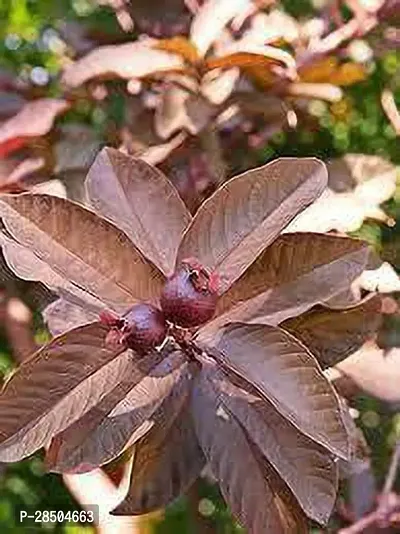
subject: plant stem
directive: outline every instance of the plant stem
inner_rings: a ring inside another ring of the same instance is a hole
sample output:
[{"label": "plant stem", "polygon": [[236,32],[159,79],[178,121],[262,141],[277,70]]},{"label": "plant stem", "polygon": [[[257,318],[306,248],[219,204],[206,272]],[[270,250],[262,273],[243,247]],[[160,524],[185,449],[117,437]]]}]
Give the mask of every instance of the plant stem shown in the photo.
[{"label": "plant stem", "polygon": [[399,466],[400,458],[400,439],[396,444],[393,452],[390,465],[387,474],[383,490],[379,498],[379,503],[377,507],[374,511],[358,520],[352,525],[346,528],[340,530],[338,534],[360,534],[368,527],[374,524],[383,528],[390,526],[390,520],[392,515],[400,511],[400,497],[394,493],[392,491],[396,478]]},{"label": "plant stem", "polygon": [[397,474],[399,466],[400,458],[400,440],[398,440],[395,446],[392,456],[391,461],[388,472],[386,477],[384,486],[383,490],[383,494],[389,494],[392,490]]}]

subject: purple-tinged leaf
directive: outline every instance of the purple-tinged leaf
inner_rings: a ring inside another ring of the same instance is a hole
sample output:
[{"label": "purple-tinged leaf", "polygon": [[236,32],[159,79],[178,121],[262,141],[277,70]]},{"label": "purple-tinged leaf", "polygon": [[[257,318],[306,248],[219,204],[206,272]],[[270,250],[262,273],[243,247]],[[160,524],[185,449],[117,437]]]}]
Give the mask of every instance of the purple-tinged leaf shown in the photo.
[{"label": "purple-tinged leaf", "polygon": [[233,384],[224,374],[210,366],[209,378],[214,384],[219,393],[219,399],[245,429],[251,439],[265,457],[269,461],[291,490],[305,513],[312,519],[321,524],[325,524],[331,515],[336,498],[337,484],[337,465],[329,454],[320,446],[300,433],[283,417],[278,413],[272,405],[259,397],[249,383],[243,380],[243,388]]},{"label": "purple-tinged leaf", "polygon": [[[143,358],[140,365],[141,375],[137,371],[134,361],[125,376],[103,400],[72,425],[55,437],[53,451],[49,450],[50,460],[48,466],[52,472],[85,472],[110,461],[136,442],[154,426],[152,418],[154,413],[175,389],[179,388],[181,382],[190,379],[190,372],[183,356],[180,352],[175,352],[164,358],[161,354]],[[142,378],[145,370],[147,375]]]},{"label": "purple-tinged leaf", "polygon": [[[107,221],[77,204],[64,199],[45,195],[24,194],[16,196],[3,195],[0,199],[0,213],[7,230],[17,242],[30,250],[41,261],[39,265],[33,261],[29,268],[32,277],[41,278],[43,262],[49,266],[48,274],[54,271],[57,276],[67,280],[98,298],[107,305],[117,310],[124,309],[137,300],[155,300],[162,286],[163,280],[162,274],[141,255],[124,233]],[[40,267],[37,273],[32,269]]]},{"label": "purple-tinged leaf", "polygon": [[53,336],[57,336],[74,328],[96,321],[98,318],[98,314],[62,298],[60,298],[51,303],[43,310],[42,315],[48,329]]},{"label": "purple-tinged leaf", "polygon": [[321,194],[327,183],[327,172],[324,164],[315,158],[280,158],[264,166],[251,170],[228,181],[213,194],[200,208],[184,235],[178,253],[178,262],[189,257],[195,257],[209,270],[218,272],[221,278],[221,293],[225,292],[246,270],[260,254],[278,235],[293,218]]},{"label": "purple-tinged leaf", "polygon": [[297,317],[287,320],[280,326],[291,333],[306,345],[317,358],[323,367],[329,367],[335,365],[360,348],[366,341],[370,340],[375,336],[382,321],[381,310],[382,303],[380,295],[373,295],[362,302],[357,306],[343,310],[331,310],[327,308],[319,307]]},{"label": "purple-tinged leaf", "polygon": [[205,375],[202,375],[192,394],[192,409],[196,434],[213,473],[217,479],[223,495],[232,512],[249,534],[284,534],[305,533],[304,522],[299,519],[294,506],[287,507],[281,482],[278,486],[278,477],[274,477],[272,469],[267,466],[267,462],[261,462],[262,457],[256,446],[249,442],[245,433],[235,418],[223,405],[217,392]]},{"label": "purple-tinged leaf", "polygon": [[79,307],[83,307],[90,313],[97,316],[98,314],[105,306],[100,300],[71,282],[65,277],[56,272],[46,263],[38,258],[33,251],[21,245],[9,237],[0,232],[0,242],[6,262],[11,271],[16,274],[19,278],[30,281],[40,281],[53,291],[67,300]]},{"label": "purple-tinged leaf", "polygon": [[131,361],[135,359],[140,370],[140,359],[131,351],[125,351],[124,347],[106,348],[104,342],[107,329],[98,323],[93,323],[68,332],[56,338],[33,355],[21,365],[6,383],[0,397],[0,460],[7,462],[17,461],[27,456],[48,443],[53,436],[64,429],[82,416],[108,394],[123,377]]},{"label": "purple-tinged leaf", "polygon": [[118,515],[136,515],[146,513],[164,507],[187,490],[200,474],[205,464],[205,459],[197,441],[189,408],[189,397],[191,382],[186,379],[179,382],[172,395],[168,397],[153,417],[154,427],[136,444],[131,476],[131,486],[126,498],[112,513]]},{"label": "purple-tinged leaf", "polygon": [[349,439],[342,419],[338,397],[313,356],[296,338],[282,330],[274,327],[255,324],[251,325],[236,323],[218,332],[213,339],[208,341],[216,350],[209,353],[224,367],[249,381],[259,394],[272,404],[277,411],[304,434],[325,447],[334,454],[347,459],[349,455]]},{"label": "purple-tinged leaf", "polygon": [[299,315],[315,305],[325,301],[342,290],[347,289],[351,284],[363,271],[368,259],[369,251],[367,244],[359,240],[341,237],[308,233],[282,235],[263,253],[237,281],[228,292],[223,295],[218,303],[216,319],[204,328],[202,336],[220,326],[234,321],[249,322],[277,325],[289,318]]},{"label": "purple-tinged leaf", "polygon": [[138,249],[162,271],[167,276],[172,274],[175,263],[177,250],[184,230],[190,221],[191,217],[174,187],[161,171],[151,166],[141,159],[133,158],[111,148],[105,148],[99,153],[88,174],[86,184],[90,202],[99,214],[109,219],[129,237]]}]

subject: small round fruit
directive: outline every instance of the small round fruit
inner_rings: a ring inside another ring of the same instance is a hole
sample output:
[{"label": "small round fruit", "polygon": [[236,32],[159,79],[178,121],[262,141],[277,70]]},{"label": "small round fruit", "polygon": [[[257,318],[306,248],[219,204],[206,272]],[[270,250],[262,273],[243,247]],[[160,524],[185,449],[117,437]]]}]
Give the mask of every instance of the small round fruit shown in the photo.
[{"label": "small round fruit", "polygon": [[168,327],[163,312],[151,304],[141,303],[134,306],[125,314],[120,318],[115,318],[112,322],[112,314],[104,315],[101,319],[103,323],[112,328],[107,336],[108,343],[119,343],[138,352],[143,353],[161,344],[164,340],[167,334]]},{"label": "small round fruit", "polygon": [[164,340],[167,334],[168,327],[164,315],[162,311],[151,304],[142,303],[134,306],[123,316],[124,324],[121,330],[126,345],[130,348],[138,350],[147,350],[155,347],[161,344]]},{"label": "small round fruit", "polygon": [[193,259],[183,260],[183,261],[172,277],[168,279],[164,287],[161,297],[161,307],[167,320],[177,325],[185,328],[189,328],[201,325],[211,319],[215,312],[218,297],[217,288],[217,279],[216,275],[210,275],[206,270],[197,260]]}]

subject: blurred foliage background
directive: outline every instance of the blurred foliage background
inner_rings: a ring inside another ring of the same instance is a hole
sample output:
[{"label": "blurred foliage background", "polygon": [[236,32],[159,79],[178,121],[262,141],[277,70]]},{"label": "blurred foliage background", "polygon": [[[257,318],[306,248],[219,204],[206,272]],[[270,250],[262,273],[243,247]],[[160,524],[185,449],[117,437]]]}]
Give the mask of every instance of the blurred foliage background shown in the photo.
[{"label": "blurred foliage background", "polygon": [[[393,93],[396,104],[400,106],[400,55],[395,46],[377,45],[373,57],[368,62],[367,75],[364,80],[344,88],[344,97],[335,103],[311,99],[307,105],[312,120],[305,121],[296,129],[278,131],[257,146],[252,157],[252,165],[264,163],[279,156],[318,156],[325,160],[340,157],[348,153],[361,153],[384,157],[396,164],[400,163],[399,137],[383,110],[381,100],[382,91],[388,87]],[[29,85],[30,97],[59,97],[63,93],[57,77],[64,64],[65,52],[74,40],[82,47],[91,38],[104,44],[125,42],[136,38],[141,31],[135,27],[127,32],[120,27],[111,2],[100,3],[93,0],[0,0],[0,76],[15,76],[19,83]],[[81,507],[66,489],[60,476],[45,474],[41,455],[8,467],[0,466],[0,533],[24,532],[82,534],[95,531],[85,525],[18,523],[20,510],[73,510]],[[198,509],[194,511],[190,496],[177,502],[148,528],[158,534],[183,534],[197,531],[207,533],[215,530],[221,534],[239,532],[224,505],[218,491],[212,484],[204,482],[198,488]],[[366,395],[358,395],[353,404],[358,424],[363,431],[370,451],[375,482],[378,487],[385,476],[394,444],[400,437],[400,406],[391,406]],[[113,132],[123,123],[127,112],[126,104],[117,81],[106,102],[99,103],[79,94],[72,109],[59,119],[59,124],[79,123],[89,127],[99,144],[114,144]],[[354,233],[370,242],[386,261],[400,270],[399,225],[386,225],[378,221],[367,221]],[[279,6],[299,20],[315,15],[325,2],[301,0],[284,0]],[[36,308],[37,303],[30,293],[29,284],[15,283],[14,290],[34,313],[35,335],[38,342],[45,340],[47,334]],[[6,374],[15,364],[6,328],[2,327],[0,350],[0,372]],[[384,207],[387,214],[394,222],[400,218],[400,186]],[[13,101],[8,92],[0,90],[0,109],[17,104],[18,96]],[[154,7],[160,19],[168,18],[169,2],[159,3]],[[376,39],[374,32],[371,37],[360,39],[362,50],[368,54]],[[399,323],[391,317],[391,344],[399,344],[399,336],[395,334]],[[334,518],[327,532],[335,532],[341,520]],[[349,18],[349,8],[345,5],[340,9],[345,20]],[[247,160],[247,154],[238,152],[235,158]]]}]

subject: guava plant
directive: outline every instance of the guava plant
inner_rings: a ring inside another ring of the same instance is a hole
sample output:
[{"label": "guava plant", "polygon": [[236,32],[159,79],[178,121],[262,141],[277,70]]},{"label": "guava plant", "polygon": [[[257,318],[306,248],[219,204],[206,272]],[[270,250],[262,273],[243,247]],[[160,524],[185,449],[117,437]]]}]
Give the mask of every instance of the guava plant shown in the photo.
[{"label": "guava plant", "polygon": [[158,169],[107,147],[97,157],[86,179],[88,207],[60,198],[39,194],[3,195],[0,201],[0,214],[3,220],[2,244],[7,263],[20,278],[41,280],[60,297],[43,314],[55,337],[23,363],[8,380],[0,397],[0,461],[16,462],[44,446],[50,471],[81,473],[107,463],[129,449],[133,451],[130,489],[114,514],[142,514],[163,507],[185,492],[209,465],[233,514],[249,533],[307,532],[307,519],[326,524],[335,503],[338,480],[338,459],[351,460],[353,448],[351,427],[346,409],[322,370],[350,354],[372,335],[379,323],[380,298],[373,295],[344,310],[332,309],[330,299],[345,292],[364,269],[370,252],[364,242],[339,235],[283,232],[290,222],[322,193],[327,183],[326,165],[314,158],[282,158],[233,178],[222,186],[191,216],[171,183]]}]

